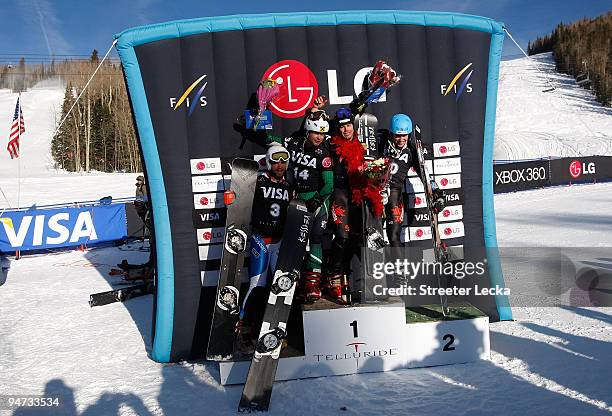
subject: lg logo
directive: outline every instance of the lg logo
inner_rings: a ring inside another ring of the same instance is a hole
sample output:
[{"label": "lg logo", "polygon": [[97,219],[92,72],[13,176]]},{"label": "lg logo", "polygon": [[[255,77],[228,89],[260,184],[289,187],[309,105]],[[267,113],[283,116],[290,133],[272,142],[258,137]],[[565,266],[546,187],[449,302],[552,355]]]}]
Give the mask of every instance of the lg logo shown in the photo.
[{"label": "lg logo", "polygon": [[571,162],[569,168],[569,172],[571,176],[575,179],[579,177],[583,174],[596,174],[595,162],[583,163],[577,160]]},{"label": "lg logo", "polygon": [[[270,105],[271,111],[278,116],[284,118],[296,118],[304,115],[307,108],[311,107],[314,100],[319,94],[319,86],[315,75],[306,65],[296,60],[283,60],[272,65],[265,71],[262,79],[271,78],[279,81],[281,93]],[[340,95],[339,83],[337,77],[337,70],[326,70],[327,75],[329,104],[334,105],[349,104],[353,99],[353,95]],[[352,88],[356,96],[361,92],[363,81],[373,67],[365,67],[358,70],[354,76]],[[377,102],[387,101],[384,93]]]},{"label": "lg logo", "polygon": [[271,78],[279,81],[281,92],[280,97],[273,101],[270,106],[272,112],[278,116],[285,118],[294,118],[303,116],[306,109],[310,107],[318,94],[318,84],[314,75],[308,67],[299,61],[293,60],[285,60],[274,64],[265,71],[262,79]]}]

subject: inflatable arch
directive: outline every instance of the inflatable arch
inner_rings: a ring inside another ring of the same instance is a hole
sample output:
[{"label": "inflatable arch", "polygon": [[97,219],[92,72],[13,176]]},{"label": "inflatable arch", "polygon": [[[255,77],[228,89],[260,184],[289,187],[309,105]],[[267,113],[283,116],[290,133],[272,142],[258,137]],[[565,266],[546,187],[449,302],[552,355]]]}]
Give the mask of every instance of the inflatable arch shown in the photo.
[{"label": "inflatable arch", "polygon": [[[407,113],[421,126],[425,143],[433,145],[435,174],[452,198],[455,209],[445,229],[448,246],[462,246],[466,259],[487,248],[486,284],[503,286],[503,278],[496,248],[492,159],[499,64],[504,36],[502,24],[486,18],[456,14],[401,11],[354,11],[214,17],[158,24],[130,29],[115,36],[131,101],[152,202],[157,270],[157,291],[154,302],[152,359],[164,363],[205,355],[225,221],[222,193],[229,177],[228,164],[235,156],[255,157],[265,152],[254,144],[243,142],[233,126],[263,76],[285,77],[284,94],[272,107],[274,118],[273,133],[287,135],[297,129],[305,110],[319,93],[329,97],[331,111],[351,101],[368,70],[377,59],[384,59],[402,74],[402,82],[380,101],[367,107],[385,127],[394,113]],[[495,320],[511,319],[511,311],[503,295],[467,299]],[[417,224],[406,224],[406,244],[420,244]]]}]

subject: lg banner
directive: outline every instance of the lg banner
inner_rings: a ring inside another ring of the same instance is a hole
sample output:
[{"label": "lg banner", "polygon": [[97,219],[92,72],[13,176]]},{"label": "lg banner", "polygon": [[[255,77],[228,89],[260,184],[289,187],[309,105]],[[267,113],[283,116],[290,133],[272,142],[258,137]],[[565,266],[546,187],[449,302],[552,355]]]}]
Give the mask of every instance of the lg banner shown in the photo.
[{"label": "lg banner", "polygon": [[612,158],[603,156],[594,156],[590,157],[586,157],[566,158],[551,160],[551,185],[586,182],[591,182],[599,180],[608,180],[612,179]]},{"label": "lg banner", "polygon": [[10,252],[74,246],[120,240],[127,236],[127,226],[125,208],[123,204],[116,205],[75,208],[6,212],[0,218],[0,251]]}]

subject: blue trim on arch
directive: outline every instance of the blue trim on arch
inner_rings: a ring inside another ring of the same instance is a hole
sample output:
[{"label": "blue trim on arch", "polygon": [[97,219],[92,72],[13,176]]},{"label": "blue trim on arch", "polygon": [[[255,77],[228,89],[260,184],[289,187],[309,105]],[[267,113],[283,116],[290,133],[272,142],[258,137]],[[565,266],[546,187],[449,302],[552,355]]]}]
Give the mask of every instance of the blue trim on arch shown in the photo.
[{"label": "blue trim on arch", "polygon": [[172,343],[174,311],[174,271],[171,232],[166,193],[159,155],[155,139],[153,127],[141,74],[134,48],[118,44],[117,48],[125,73],[126,80],[128,85],[142,149],[146,165],[149,192],[153,202],[153,214],[156,244],[157,276],[157,300],[155,330],[152,353],[152,358],[159,362],[170,362]]},{"label": "blue trim on arch", "polygon": [[174,38],[208,32],[262,28],[274,28],[298,26],[312,26],[354,24],[408,24],[426,26],[443,26],[453,28],[461,28],[482,31],[488,33],[498,33],[503,31],[501,23],[488,18],[470,15],[441,12],[429,12],[379,10],[375,11],[353,11],[290,13],[222,16],[183,20],[128,29],[114,36],[118,41],[118,48],[131,47],[164,39]]},{"label": "blue trim on arch", "polygon": [[[482,191],[484,235],[488,267],[492,286],[505,287],[497,243],[495,215],[494,208],[493,169],[494,136],[499,71],[504,35],[502,25],[499,30],[492,34],[489,56],[489,62],[487,86],[487,96],[485,118],[483,153]],[[513,320],[512,313],[507,296],[497,295],[495,298],[500,320]]]}]

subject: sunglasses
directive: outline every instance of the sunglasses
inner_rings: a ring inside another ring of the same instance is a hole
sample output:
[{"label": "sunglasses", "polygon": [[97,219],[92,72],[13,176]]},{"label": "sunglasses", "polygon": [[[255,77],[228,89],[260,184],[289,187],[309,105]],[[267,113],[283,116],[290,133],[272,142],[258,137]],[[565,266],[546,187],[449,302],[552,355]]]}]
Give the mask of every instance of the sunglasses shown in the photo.
[{"label": "sunglasses", "polygon": [[315,111],[311,113],[310,112],[309,118],[314,121],[322,119],[326,121],[329,121],[329,116],[324,112],[326,111],[318,110],[320,111]]},{"label": "sunglasses", "polygon": [[271,154],[270,158],[272,163],[287,163],[289,160],[289,155],[287,152],[281,151],[279,152],[275,152]]}]

